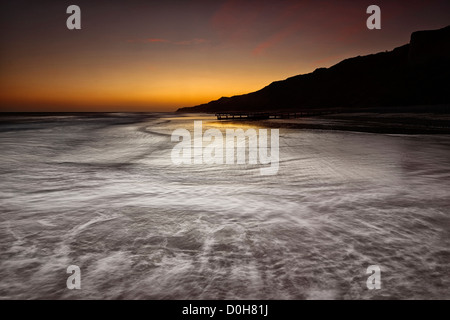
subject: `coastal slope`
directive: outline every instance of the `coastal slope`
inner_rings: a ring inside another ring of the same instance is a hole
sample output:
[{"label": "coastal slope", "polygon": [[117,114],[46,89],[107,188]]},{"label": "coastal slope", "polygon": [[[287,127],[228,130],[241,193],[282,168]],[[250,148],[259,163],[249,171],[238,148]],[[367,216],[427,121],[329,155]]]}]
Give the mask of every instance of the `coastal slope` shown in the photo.
[{"label": "coastal slope", "polygon": [[230,97],[224,97],[208,103],[192,107],[179,108],[177,112],[221,112],[244,111],[289,111],[294,110],[347,108],[360,110],[364,108],[450,104],[450,93],[448,89],[450,82],[450,25],[442,29],[427,31],[420,31],[412,33],[410,42],[393,50],[365,56],[360,56],[347,59],[329,68],[319,68],[310,74],[299,75],[280,81],[274,82],[260,90],[252,93]]}]

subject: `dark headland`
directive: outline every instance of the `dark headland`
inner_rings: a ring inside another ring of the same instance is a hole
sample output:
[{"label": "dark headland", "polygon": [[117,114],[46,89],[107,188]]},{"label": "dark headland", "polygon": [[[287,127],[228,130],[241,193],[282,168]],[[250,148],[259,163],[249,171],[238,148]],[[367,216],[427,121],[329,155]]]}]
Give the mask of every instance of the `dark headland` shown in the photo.
[{"label": "dark headland", "polygon": [[311,73],[292,77],[282,81],[276,81],[256,92],[230,97],[224,97],[199,106],[180,108],[176,112],[203,112],[207,113],[224,112],[296,112],[304,110],[335,110],[337,114],[341,114],[358,113],[438,113],[443,116],[439,126],[445,133],[450,130],[442,128],[448,126],[448,115],[450,111],[450,26],[437,30],[412,32],[410,43],[385,52],[346,59],[329,68],[320,68]]}]

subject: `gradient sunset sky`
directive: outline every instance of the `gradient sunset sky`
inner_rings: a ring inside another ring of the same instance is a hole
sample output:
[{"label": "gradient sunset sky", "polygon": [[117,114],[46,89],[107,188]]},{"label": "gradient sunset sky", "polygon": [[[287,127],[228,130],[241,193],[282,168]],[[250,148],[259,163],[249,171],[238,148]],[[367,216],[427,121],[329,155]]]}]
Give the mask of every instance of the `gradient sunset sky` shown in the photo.
[{"label": "gradient sunset sky", "polygon": [[[1,2],[0,49],[0,111],[173,111],[180,107],[191,106],[220,98],[255,91],[275,81],[299,74],[308,73],[319,67],[328,67],[346,58],[389,50],[408,42],[412,31],[441,28],[450,24],[450,0],[418,1],[354,1],[297,0],[275,1],[253,0],[105,1],[34,1],[10,0]],[[372,4],[380,5],[382,18],[382,30],[368,30],[366,8]],[[67,7],[74,4],[81,8],[81,30],[67,30]]]}]

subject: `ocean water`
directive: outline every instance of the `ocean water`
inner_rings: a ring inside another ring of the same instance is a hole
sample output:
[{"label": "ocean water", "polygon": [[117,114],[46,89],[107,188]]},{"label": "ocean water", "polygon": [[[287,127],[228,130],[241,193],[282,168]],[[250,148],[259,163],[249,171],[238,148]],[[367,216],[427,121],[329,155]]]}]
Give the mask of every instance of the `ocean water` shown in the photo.
[{"label": "ocean water", "polygon": [[[314,130],[280,129],[280,162],[278,174],[266,176],[260,174],[260,165],[174,165],[171,160],[171,134],[177,127],[193,130],[193,120],[202,120],[205,128],[242,128],[240,124],[219,124],[211,116],[193,115],[188,117],[171,114],[94,114],[88,115],[59,115],[10,117],[0,123],[0,299],[450,299],[450,135],[396,135]],[[69,290],[66,286],[68,265],[78,265],[81,271],[81,290]],[[377,264],[381,269],[381,290],[368,290],[366,268]]]}]

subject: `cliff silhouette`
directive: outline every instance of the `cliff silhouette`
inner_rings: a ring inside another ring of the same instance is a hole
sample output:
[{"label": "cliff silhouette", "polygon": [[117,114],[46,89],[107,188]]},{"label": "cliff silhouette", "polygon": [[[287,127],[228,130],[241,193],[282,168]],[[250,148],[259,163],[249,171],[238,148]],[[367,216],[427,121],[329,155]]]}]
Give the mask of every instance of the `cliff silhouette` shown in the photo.
[{"label": "cliff silhouette", "polygon": [[420,31],[412,33],[410,43],[396,48],[391,51],[346,59],[329,68],[318,68],[312,73],[294,76],[282,81],[276,81],[258,91],[252,93],[230,97],[224,97],[208,103],[192,107],[179,108],[177,112],[220,112],[243,111],[284,111],[314,109],[327,109],[342,108],[359,110],[363,108],[450,104],[450,25],[442,29],[427,31]]}]

